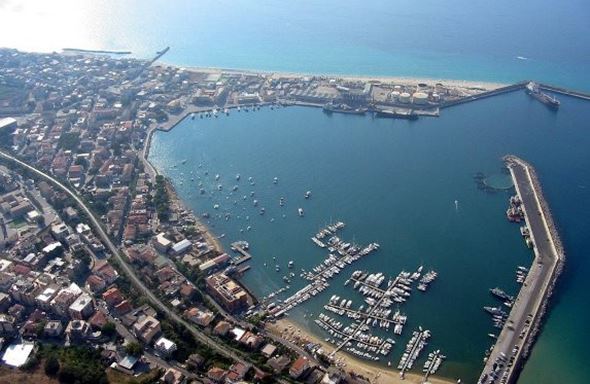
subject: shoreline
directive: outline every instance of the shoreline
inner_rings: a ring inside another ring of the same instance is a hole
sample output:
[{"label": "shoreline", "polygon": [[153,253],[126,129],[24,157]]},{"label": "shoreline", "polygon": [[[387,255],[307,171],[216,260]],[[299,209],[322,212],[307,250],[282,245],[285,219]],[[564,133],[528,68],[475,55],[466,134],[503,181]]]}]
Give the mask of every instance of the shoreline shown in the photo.
[{"label": "shoreline", "polygon": [[417,85],[420,83],[441,83],[447,86],[462,88],[466,88],[488,90],[492,90],[512,84],[511,83],[502,82],[454,79],[434,78],[415,76],[375,75],[351,74],[325,73],[302,72],[290,71],[252,69],[228,68],[209,66],[202,67],[198,66],[185,66],[162,61],[155,65],[178,68],[197,73],[208,73],[206,74],[221,73],[252,75],[266,75],[272,78],[285,77],[313,77],[334,78],[353,81],[359,81],[389,83],[396,83],[408,85]]},{"label": "shoreline", "polygon": [[[400,378],[398,370],[370,363],[356,358],[345,352],[337,352],[336,357],[335,364],[339,366],[344,370],[367,378],[371,384],[392,384],[415,383],[447,384],[456,383],[456,380],[435,375],[429,377],[427,381],[423,381],[424,376],[413,371],[405,373],[404,379]],[[267,331],[283,338],[293,341],[299,345],[311,342],[317,344],[321,345],[323,350],[329,353],[335,349],[334,346],[326,342],[309,331],[299,326],[293,319],[283,318],[265,326]]]}]

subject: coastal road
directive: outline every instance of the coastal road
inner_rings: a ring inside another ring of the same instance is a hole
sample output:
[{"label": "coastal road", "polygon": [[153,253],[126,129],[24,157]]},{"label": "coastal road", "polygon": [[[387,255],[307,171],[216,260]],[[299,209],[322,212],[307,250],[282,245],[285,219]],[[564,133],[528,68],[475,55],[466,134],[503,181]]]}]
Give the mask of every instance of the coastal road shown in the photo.
[{"label": "coastal road", "polygon": [[516,380],[525,350],[531,341],[531,334],[540,316],[554,277],[561,256],[550,229],[543,208],[542,196],[536,188],[529,165],[517,159],[511,162],[509,166],[517,193],[521,200],[526,222],[534,245],[534,259],[524,283],[513,306],[505,326],[499,336],[480,378],[479,383],[511,383]]},{"label": "coastal road", "polygon": [[151,290],[149,290],[137,276],[133,270],[126,262],[118,248],[113,243],[94,214],[78,196],[60,182],[51,176],[0,150],[0,156],[29,170],[63,191],[73,199],[80,209],[84,211],[89,218],[94,229],[108,249],[117,260],[122,270],[139,292],[145,296],[153,305],[166,314],[169,319],[189,330],[198,341],[206,345],[227,358],[246,364],[248,364],[245,360],[234,351],[219,343],[206,335],[194,326],[183,319],[157,298]]}]

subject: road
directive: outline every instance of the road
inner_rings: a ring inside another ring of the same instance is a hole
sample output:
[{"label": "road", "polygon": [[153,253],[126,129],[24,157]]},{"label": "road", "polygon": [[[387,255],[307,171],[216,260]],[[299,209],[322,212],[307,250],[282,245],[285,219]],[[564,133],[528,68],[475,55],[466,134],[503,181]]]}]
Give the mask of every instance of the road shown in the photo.
[{"label": "road", "polygon": [[196,340],[206,345],[218,353],[232,360],[248,364],[245,360],[234,351],[219,343],[205,334],[171,310],[152,293],[143,283],[128,264],[117,247],[113,243],[94,214],[86,205],[79,196],[53,177],[39,170],[3,151],[0,151],[0,156],[25,168],[49,182],[69,195],[75,202],[82,211],[84,211],[89,218],[94,229],[113,256],[119,263],[120,267],[125,275],[129,278],[131,282],[138,290],[143,295],[149,300],[149,302],[166,315],[171,320],[187,329],[192,333]]},{"label": "road", "polygon": [[511,383],[516,381],[526,347],[529,342],[536,323],[542,315],[542,310],[555,277],[555,273],[562,256],[554,238],[548,223],[548,219],[545,215],[550,213],[542,209],[543,199],[535,186],[529,165],[520,159],[515,159],[509,166],[517,193],[521,200],[527,225],[534,245],[533,249],[535,257],[522,287],[509,315],[505,326],[501,332],[485,366],[479,381],[481,383]]}]

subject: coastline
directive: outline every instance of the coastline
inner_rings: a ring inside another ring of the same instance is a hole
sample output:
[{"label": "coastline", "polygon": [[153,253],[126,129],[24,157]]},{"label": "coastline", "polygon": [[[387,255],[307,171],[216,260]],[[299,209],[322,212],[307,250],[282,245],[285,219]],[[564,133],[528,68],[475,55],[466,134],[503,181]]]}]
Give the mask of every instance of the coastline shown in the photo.
[{"label": "coastline", "polygon": [[[373,384],[392,384],[415,383],[447,384],[456,383],[453,379],[444,378],[437,376],[430,376],[427,381],[424,381],[424,376],[414,372],[406,372],[404,379],[400,378],[399,373],[396,369],[375,365],[353,357],[344,351],[336,355],[336,364],[346,371],[365,377]],[[305,344],[310,342],[321,345],[323,350],[329,353],[334,350],[333,346],[299,326],[295,321],[287,318],[282,318],[273,323],[266,324],[266,330],[269,332],[286,339],[290,340],[299,345]]]},{"label": "coastline", "polygon": [[492,90],[511,84],[498,82],[467,80],[434,78],[405,76],[374,75],[345,74],[313,73],[282,71],[278,71],[251,69],[187,66],[183,66],[162,61],[157,65],[170,67],[181,68],[191,72],[200,73],[223,73],[253,75],[266,75],[272,78],[287,77],[314,77],[335,78],[353,81],[374,81],[384,83],[390,83],[410,85],[417,85],[420,83],[441,83],[447,86],[462,88],[466,88],[488,90]]}]

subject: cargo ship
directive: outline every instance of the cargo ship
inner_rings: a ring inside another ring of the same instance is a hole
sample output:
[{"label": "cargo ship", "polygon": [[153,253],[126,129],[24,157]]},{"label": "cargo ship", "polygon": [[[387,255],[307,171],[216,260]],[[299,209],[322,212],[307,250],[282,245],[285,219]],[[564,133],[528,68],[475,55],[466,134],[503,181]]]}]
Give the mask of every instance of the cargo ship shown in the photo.
[{"label": "cargo ship", "polygon": [[375,110],[375,116],[381,118],[392,118],[412,120],[416,120],[418,119],[418,115],[417,115],[411,110],[406,111],[408,112],[400,112],[392,110]]},{"label": "cargo ship", "polygon": [[533,82],[529,82],[526,87],[526,92],[532,97],[544,104],[553,109],[558,109],[561,103],[554,97],[540,91],[538,84]]},{"label": "cargo ship", "polygon": [[340,104],[328,103],[323,106],[323,111],[327,113],[339,113],[350,114],[363,115],[367,112],[367,108],[353,108],[345,104]]}]

